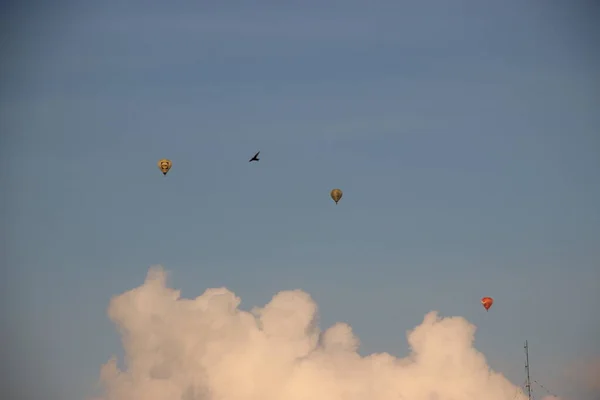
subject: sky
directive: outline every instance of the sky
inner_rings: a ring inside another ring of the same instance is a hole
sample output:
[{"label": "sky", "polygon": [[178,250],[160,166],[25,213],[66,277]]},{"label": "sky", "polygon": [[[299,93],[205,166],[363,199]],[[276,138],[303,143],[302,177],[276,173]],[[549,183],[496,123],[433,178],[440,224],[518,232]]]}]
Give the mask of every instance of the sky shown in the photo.
[{"label": "sky", "polygon": [[[148,304],[164,304],[163,291],[180,290],[182,298],[194,299],[210,288],[226,288],[241,299],[240,311],[223,310],[244,320],[252,308],[272,304],[278,292],[301,289],[297,312],[309,320],[317,303],[320,330],[346,322],[361,343],[356,357],[385,352],[402,359],[415,350],[406,332],[427,325],[427,316],[460,317],[454,329],[465,332],[464,349],[471,351],[468,325],[476,327],[473,346],[486,357],[484,363],[518,387],[524,380],[524,341],[529,341],[532,378],[565,400],[597,400],[600,354],[600,183],[600,93],[597,12],[588,2],[398,1],[213,2],[85,1],[71,2],[2,4],[1,23],[0,158],[3,285],[3,386],[19,387],[34,399],[122,398],[97,383],[113,354],[125,370],[124,358],[146,357],[127,346],[152,318],[142,306],[123,301],[143,287],[151,266],[161,265],[169,274],[163,289],[148,289]],[[165,178],[156,167],[160,158],[172,159],[173,167]],[[337,186],[345,193],[337,206],[328,195]],[[482,295],[496,300],[487,314],[480,304]],[[179,319],[168,332],[176,344],[179,331]],[[549,393],[534,383],[536,399]],[[260,162],[247,162],[260,149]],[[406,400],[427,399],[406,393]]]}]

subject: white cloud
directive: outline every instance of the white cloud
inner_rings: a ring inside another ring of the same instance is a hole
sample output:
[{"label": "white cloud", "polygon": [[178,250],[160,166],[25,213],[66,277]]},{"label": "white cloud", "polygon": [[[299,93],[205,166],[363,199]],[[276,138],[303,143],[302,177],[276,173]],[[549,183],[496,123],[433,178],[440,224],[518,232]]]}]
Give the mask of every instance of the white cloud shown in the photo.
[{"label": "white cloud", "polygon": [[226,288],[210,289],[195,299],[181,299],[179,292],[166,286],[166,275],[161,267],[151,269],[144,285],[111,299],[109,315],[121,332],[126,355],[125,370],[120,371],[114,358],[102,367],[101,376],[105,391],[101,400],[338,400],[500,400],[524,400],[525,396],[501,374],[491,371],[484,356],[473,347],[475,327],[461,317],[441,318],[434,312],[427,314],[422,323],[407,334],[412,353],[402,360],[385,353],[362,357],[356,352],[360,342],[347,324],[339,323],[322,332],[317,325],[317,305],[308,294],[300,290],[279,292],[265,307],[246,312],[238,309],[241,300]]}]

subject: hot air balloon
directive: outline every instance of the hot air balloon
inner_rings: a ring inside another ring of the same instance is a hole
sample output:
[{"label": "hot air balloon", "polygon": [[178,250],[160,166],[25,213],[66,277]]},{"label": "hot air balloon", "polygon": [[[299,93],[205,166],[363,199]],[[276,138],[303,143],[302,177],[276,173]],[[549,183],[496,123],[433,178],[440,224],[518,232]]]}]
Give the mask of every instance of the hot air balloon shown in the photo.
[{"label": "hot air balloon", "polygon": [[481,303],[484,308],[485,308],[487,312],[491,306],[492,306],[494,301],[493,298],[489,297],[484,297],[481,299]]},{"label": "hot air balloon", "polygon": [[333,189],[330,194],[331,197],[337,205],[338,201],[339,202],[343,195],[343,192],[339,189],[335,188],[337,189]]},{"label": "hot air balloon", "polygon": [[161,159],[157,164],[163,175],[166,175],[169,171],[171,169],[172,163],[170,160],[166,159]]}]

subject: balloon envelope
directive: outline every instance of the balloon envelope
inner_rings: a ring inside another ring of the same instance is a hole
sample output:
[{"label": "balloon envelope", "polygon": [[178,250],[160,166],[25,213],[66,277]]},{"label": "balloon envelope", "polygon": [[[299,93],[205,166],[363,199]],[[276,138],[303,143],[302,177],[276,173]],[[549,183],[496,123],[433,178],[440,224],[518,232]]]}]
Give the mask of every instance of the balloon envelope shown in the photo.
[{"label": "balloon envelope", "polygon": [[493,298],[489,297],[483,297],[481,300],[482,307],[483,306],[486,310],[487,311],[492,306],[494,301]]},{"label": "balloon envelope", "polygon": [[170,160],[166,159],[160,159],[157,164],[159,169],[160,169],[164,176],[165,175],[169,172],[170,168],[171,170],[172,163]]},{"label": "balloon envelope", "polygon": [[335,188],[337,189],[333,189],[330,194],[331,197],[334,201],[337,204],[342,197],[343,196],[343,192],[339,189]]}]

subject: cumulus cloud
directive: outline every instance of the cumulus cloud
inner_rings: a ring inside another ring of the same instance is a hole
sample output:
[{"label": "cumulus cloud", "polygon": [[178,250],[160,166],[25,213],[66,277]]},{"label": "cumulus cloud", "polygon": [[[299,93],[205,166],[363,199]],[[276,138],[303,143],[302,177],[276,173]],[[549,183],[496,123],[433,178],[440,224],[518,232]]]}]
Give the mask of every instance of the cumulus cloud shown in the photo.
[{"label": "cumulus cloud", "polygon": [[150,269],[144,284],[112,299],[107,313],[120,331],[126,356],[123,370],[119,369],[115,357],[103,366],[100,374],[104,390],[102,400],[420,400],[525,400],[523,393],[502,375],[490,370],[483,355],[473,347],[475,327],[461,317],[441,318],[434,311],[427,314],[421,324],[407,334],[411,352],[406,358],[397,358],[385,353],[363,357],[358,354],[359,341],[348,324],[338,323],[323,331],[318,326],[318,308],[310,295],[300,290],[283,291],[275,295],[267,305],[248,312],[239,309],[240,299],[226,288],[209,289],[196,299],[181,299],[179,291],[167,287],[165,271],[158,266]]}]

